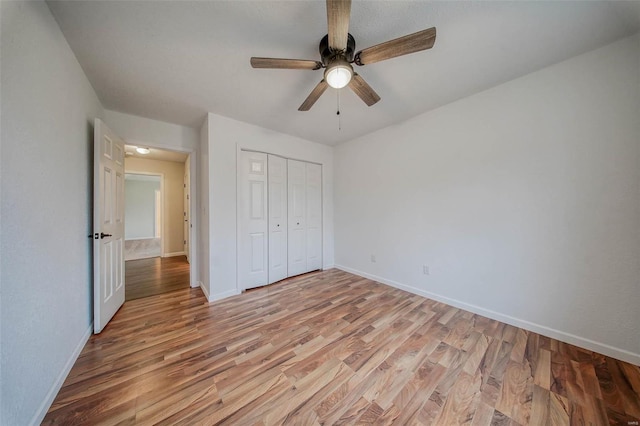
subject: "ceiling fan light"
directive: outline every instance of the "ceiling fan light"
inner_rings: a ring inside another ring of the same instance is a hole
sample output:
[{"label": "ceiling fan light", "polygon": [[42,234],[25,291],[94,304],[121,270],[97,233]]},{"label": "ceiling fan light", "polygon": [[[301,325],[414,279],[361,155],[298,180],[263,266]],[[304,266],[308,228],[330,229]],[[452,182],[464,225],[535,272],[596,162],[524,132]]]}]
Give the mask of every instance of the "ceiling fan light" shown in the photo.
[{"label": "ceiling fan light", "polygon": [[136,150],[139,154],[141,154],[145,155],[150,153],[150,149],[149,148],[141,147],[137,147]]},{"label": "ceiling fan light", "polygon": [[330,63],[325,72],[325,79],[328,84],[332,87],[338,89],[342,88],[348,85],[353,75],[353,70],[350,64],[346,60],[342,59],[337,59]]}]

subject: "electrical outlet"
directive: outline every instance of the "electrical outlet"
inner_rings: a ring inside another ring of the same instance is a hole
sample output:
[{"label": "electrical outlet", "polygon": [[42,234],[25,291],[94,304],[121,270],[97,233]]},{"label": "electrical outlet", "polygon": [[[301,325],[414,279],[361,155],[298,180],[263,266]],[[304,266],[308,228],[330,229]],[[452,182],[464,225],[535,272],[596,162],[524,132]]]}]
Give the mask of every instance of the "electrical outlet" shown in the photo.
[{"label": "electrical outlet", "polygon": [[423,265],[423,274],[426,275],[430,275],[430,271],[428,266],[427,265]]},{"label": "electrical outlet", "polygon": [[371,257],[371,261],[372,263],[376,263],[376,256],[372,254]]}]

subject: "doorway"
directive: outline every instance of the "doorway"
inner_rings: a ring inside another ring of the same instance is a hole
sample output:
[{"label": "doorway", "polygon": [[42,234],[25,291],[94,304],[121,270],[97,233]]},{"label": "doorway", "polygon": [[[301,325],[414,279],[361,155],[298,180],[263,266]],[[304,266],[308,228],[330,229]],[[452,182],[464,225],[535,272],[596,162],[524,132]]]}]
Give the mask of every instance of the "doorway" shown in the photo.
[{"label": "doorway", "polygon": [[125,145],[125,152],[125,270],[125,300],[132,300],[182,289],[189,289],[191,283],[190,264],[188,259],[191,225],[191,216],[184,200],[187,189],[187,182],[191,172],[189,154],[154,148]]},{"label": "doorway", "polygon": [[163,250],[162,244],[163,210],[162,196],[163,192],[163,175],[152,173],[137,173],[125,172],[125,261],[158,257],[162,256]]}]

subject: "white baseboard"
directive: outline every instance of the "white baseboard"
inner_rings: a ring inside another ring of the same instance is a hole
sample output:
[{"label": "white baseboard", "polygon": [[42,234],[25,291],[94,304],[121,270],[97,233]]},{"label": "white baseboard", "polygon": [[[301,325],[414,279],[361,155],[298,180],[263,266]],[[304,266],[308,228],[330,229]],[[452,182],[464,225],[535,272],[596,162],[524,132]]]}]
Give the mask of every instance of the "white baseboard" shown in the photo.
[{"label": "white baseboard", "polygon": [[29,424],[32,425],[40,425],[54,400],[61,388],[71,369],[75,363],[93,331],[93,323],[92,321],[88,328],[85,332],[53,384],[39,408],[32,418]]},{"label": "white baseboard", "polygon": [[198,285],[202,290],[207,300],[209,301],[210,298],[208,290],[205,287],[202,281],[198,281]]},{"label": "white baseboard", "polygon": [[240,290],[235,289],[229,290],[221,293],[211,294],[209,292],[201,281],[198,281],[198,283],[209,303],[215,302],[225,298],[241,294]]},{"label": "white baseboard", "polygon": [[138,260],[153,258],[160,257],[159,255],[140,255],[142,256],[137,256],[129,258],[125,258],[125,261]]},{"label": "white baseboard", "polygon": [[323,265],[322,270],[327,270],[332,269],[336,267],[334,264],[329,264],[327,265]]},{"label": "white baseboard", "polygon": [[161,256],[163,257],[167,257],[184,256],[185,254],[185,252],[183,251],[179,252],[175,252],[165,253]]},{"label": "white baseboard", "polygon": [[450,298],[391,280],[344,266],[335,264],[335,268],[366,278],[415,294],[431,299],[477,314],[555,339],[624,361],[640,366],[640,354],[635,353],[606,344],[594,341],[590,339],[545,326],[525,320],[484,308],[455,299]]},{"label": "white baseboard", "polygon": [[208,297],[208,301],[211,303],[212,302],[218,301],[225,298],[241,294],[241,293],[242,292],[237,289],[233,289],[220,293],[213,294]]}]

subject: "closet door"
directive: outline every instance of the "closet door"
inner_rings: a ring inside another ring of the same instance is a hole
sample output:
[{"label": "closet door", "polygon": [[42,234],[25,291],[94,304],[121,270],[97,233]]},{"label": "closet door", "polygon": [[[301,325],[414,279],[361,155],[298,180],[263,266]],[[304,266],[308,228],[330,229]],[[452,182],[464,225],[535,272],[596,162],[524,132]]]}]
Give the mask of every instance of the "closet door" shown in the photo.
[{"label": "closet door", "polygon": [[268,260],[269,264],[268,279],[269,284],[279,281],[287,277],[287,265],[288,261],[287,254],[287,228],[288,224],[287,219],[287,160],[281,157],[272,155],[268,155],[268,226],[269,230],[268,247]]},{"label": "closet door", "polygon": [[267,154],[242,151],[240,184],[241,188],[241,195],[239,201],[239,210],[240,214],[239,221],[240,232],[239,251],[239,280],[241,289],[246,289],[261,286],[268,284],[268,256],[267,183]]},{"label": "closet door", "polygon": [[288,178],[288,276],[294,276],[307,272],[306,235],[306,163],[293,160],[287,160]]},{"label": "closet door", "polygon": [[306,263],[307,271],[317,270],[322,268],[322,176],[321,166],[317,164],[307,163],[306,166]]}]

